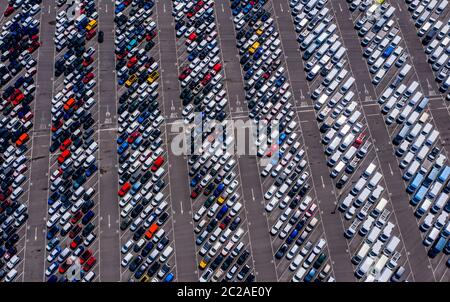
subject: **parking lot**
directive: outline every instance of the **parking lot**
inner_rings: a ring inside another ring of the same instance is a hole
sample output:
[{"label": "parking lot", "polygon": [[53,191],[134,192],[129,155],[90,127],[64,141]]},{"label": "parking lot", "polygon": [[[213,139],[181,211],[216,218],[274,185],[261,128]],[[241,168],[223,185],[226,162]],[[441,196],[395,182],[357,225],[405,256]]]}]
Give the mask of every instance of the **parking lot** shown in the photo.
[{"label": "parking lot", "polygon": [[[0,20],[1,122],[0,217],[0,281],[66,282],[73,281],[169,282],[174,281],[229,282],[273,281],[286,282],[382,282],[449,281],[450,217],[448,148],[450,140],[448,82],[450,29],[448,0],[384,1],[383,5],[364,0],[230,0],[57,0],[53,3],[35,0],[10,0],[2,9]],[[240,142],[245,131],[244,153]]]}]

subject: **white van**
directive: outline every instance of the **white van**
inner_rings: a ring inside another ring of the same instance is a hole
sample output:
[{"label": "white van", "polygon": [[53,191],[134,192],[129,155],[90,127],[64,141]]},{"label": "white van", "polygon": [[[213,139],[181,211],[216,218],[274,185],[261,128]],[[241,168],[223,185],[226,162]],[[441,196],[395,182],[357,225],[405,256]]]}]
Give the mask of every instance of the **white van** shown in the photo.
[{"label": "white van", "polygon": [[400,240],[397,236],[393,236],[388,242],[385,247],[383,253],[388,256],[389,256],[394,253],[394,252],[396,248],[400,242]]}]

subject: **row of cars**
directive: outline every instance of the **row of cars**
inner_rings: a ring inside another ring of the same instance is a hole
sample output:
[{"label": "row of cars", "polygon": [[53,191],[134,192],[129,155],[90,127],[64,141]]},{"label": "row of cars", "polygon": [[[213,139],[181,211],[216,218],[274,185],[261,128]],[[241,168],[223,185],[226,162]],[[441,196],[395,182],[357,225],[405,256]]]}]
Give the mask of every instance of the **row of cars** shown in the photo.
[{"label": "row of cars", "polygon": [[[393,18],[396,9],[386,2],[381,5],[374,4],[361,12],[355,23],[354,27],[358,32],[358,36],[361,37],[361,44],[364,48],[363,57],[366,59],[369,66],[369,70],[372,75],[372,84],[377,85],[386,77],[390,70],[395,67],[399,68],[403,66],[408,57],[405,49],[406,47],[401,38],[399,29],[396,25]],[[411,66],[407,67],[405,65],[405,70],[411,69]]]},{"label": "row of cars", "polygon": [[336,187],[341,190],[348,182],[352,174],[356,171],[372,148],[372,144],[366,132],[367,127],[354,90],[355,86],[355,79],[349,70],[345,57],[346,51],[337,33],[337,26],[333,21],[329,8],[325,5],[326,1],[318,2],[310,10],[306,9],[308,3],[302,4],[306,1],[291,1],[293,20],[295,29],[299,34],[297,40],[300,45],[304,62],[304,68],[307,73],[307,80],[311,82],[312,98],[320,131],[323,135],[322,140],[327,158],[327,165],[331,168],[330,177],[336,180]]},{"label": "row of cars", "polygon": [[[178,62],[184,62],[179,65],[180,97],[184,108],[182,113],[187,129],[186,135],[195,143],[192,147],[194,152],[189,156],[188,162],[191,192],[191,204],[193,211],[194,229],[200,282],[254,281],[255,277],[249,245],[248,229],[240,185],[237,159],[233,156],[234,152],[229,148],[234,148],[233,134],[219,133],[220,124],[225,125],[228,109],[227,88],[224,76],[222,57],[216,24],[214,1],[210,0],[187,1],[173,0],[172,14],[175,22],[176,36],[180,46],[177,50]],[[196,125],[211,125],[210,132],[196,132]]]},{"label": "row of cars", "polygon": [[[450,54],[450,35],[449,4],[448,0],[431,0],[433,1],[420,0],[422,1],[404,0],[408,6],[408,11],[411,13],[414,24],[417,29],[417,34],[420,38],[429,62],[435,75],[435,79],[440,85],[439,89],[441,93],[446,93],[450,85],[450,62],[449,58]],[[450,100],[449,95],[446,99]]]},{"label": "row of cars", "polygon": [[[347,192],[347,197],[339,202],[344,213],[346,229],[344,236],[353,244],[381,248],[383,243],[375,233],[386,229],[390,236],[395,226],[390,220],[390,211],[384,208],[389,202],[383,186],[383,176],[381,172],[374,170],[377,165],[378,159],[367,165],[365,159],[373,157],[373,149],[367,126],[360,103],[358,95],[354,92],[356,81],[346,63],[346,50],[337,32],[337,25],[333,20],[334,16],[326,5],[326,1],[313,1],[294,0],[290,2],[295,30],[299,33],[298,40],[308,81],[312,82],[312,97],[320,130],[325,153],[327,157],[327,164],[330,168],[330,177],[336,180],[335,186],[342,191],[340,195],[344,197],[349,188],[346,184],[352,182],[360,182],[358,190],[353,190],[353,195]],[[388,257],[377,263],[379,267],[377,273],[368,271],[380,253],[370,256],[366,253],[363,257],[361,265],[355,267],[355,276],[370,281],[389,279],[393,273],[393,267],[389,268],[387,264]],[[378,205],[383,205],[379,226],[375,225],[374,220],[368,218]],[[370,170],[365,179],[361,176],[357,179],[355,171],[365,171]],[[382,58],[373,73],[378,73],[381,69],[385,58]],[[354,237],[362,225],[368,228],[357,237]],[[401,256],[396,255],[395,267]],[[363,180],[372,177],[366,184]],[[353,253],[353,248],[348,252]]]},{"label": "row of cars", "polygon": [[79,266],[81,280],[89,282],[96,279],[95,267],[98,259],[96,244],[98,219],[96,213],[96,189],[98,148],[95,115],[97,110],[95,65],[97,40],[93,39],[97,32],[98,18],[94,0],[82,0],[77,10],[77,17],[71,14],[70,6],[60,9],[56,15],[55,38],[54,91],[51,110],[52,115],[51,124],[50,163],[48,202],[46,224],[47,229],[46,238],[46,264],[45,277],[48,282],[69,282],[67,274],[75,265]]},{"label": "row of cars", "polygon": [[395,122],[398,130],[393,132],[392,138],[395,154],[398,158],[399,166],[402,170],[403,178],[406,182],[406,192],[411,195],[410,203],[414,208],[414,214],[419,220],[419,228],[424,234],[423,244],[429,248],[428,255],[434,258],[442,252],[448,254],[450,250],[450,242],[448,238],[450,229],[449,212],[450,208],[449,191],[449,177],[450,169],[445,151],[441,146],[439,139],[440,133],[433,123],[431,114],[427,110],[428,98],[424,96],[420,90],[414,91],[410,94],[406,92],[411,90],[410,86],[415,86],[416,80],[411,80],[408,86],[403,83],[397,87],[389,86],[378,99],[382,113],[388,115],[395,110],[402,110]]},{"label": "row of cars", "polygon": [[29,147],[32,135],[33,121],[33,112],[32,105],[36,88],[35,82],[36,62],[35,56],[40,45],[39,30],[39,14],[41,1],[18,1],[12,0],[7,3],[5,11],[2,12],[0,42],[0,88],[2,89],[0,109],[0,202],[0,281],[11,282],[18,279],[21,274],[21,265],[23,257],[23,242],[25,227],[28,216],[27,209],[28,205],[27,194],[29,187],[28,173],[30,161],[30,151]]},{"label": "row of cars", "polygon": [[[271,13],[273,9],[271,1],[231,1],[231,6],[238,50],[242,67],[246,102],[249,110],[249,116],[255,124],[267,125],[275,121],[279,127],[255,137],[255,143],[258,148],[257,154],[260,159],[262,182],[268,184],[264,196],[266,204],[265,209],[269,214],[270,233],[273,237],[272,246],[276,251],[274,255],[277,269],[285,267],[280,273],[295,282],[303,281],[307,282],[334,281],[331,271],[327,249],[320,221],[319,208],[310,181],[310,168],[307,161],[307,154],[303,146],[300,125],[292,104],[292,92],[286,70],[286,65],[281,46],[281,41],[275,19]],[[262,166],[263,160],[269,164]]]},{"label": "row of cars", "polygon": [[121,273],[121,280],[126,281],[155,282],[169,282],[175,280],[174,246],[170,228],[171,222],[171,206],[167,192],[167,155],[163,141],[164,133],[163,117],[158,103],[160,88],[158,54],[158,29],[153,17],[154,1],[138,1],[116,1],[115,12],[115,44],[118,103],[118,124],[117,150],[119,165],[119,196],[121,241],[121,265],[124,269]]},{"label": "row of cars", "polygon": [[389,207],[386,197],[385,188],[380,184],[381,174],[377,169],[376,163],[371,162],[361,174],[354,185],[341,201],[338,209],[344,213],[345,220],[352,221],[343,234],[348,239],[359,237],[358,244],[352,257],[351,262],[356,265],[355,276],[362,279],[366,282],[372,282],[403,281],[407,276],[405,266],[401,265],[400,261],[401,255],[401,239],[396,235],[395,224],[391,222],[392,218],[392,211]]},{"label": "row of cars", "polygon": [[[390,133],[394,148],[394,152],[398,159],[399,166],[402,170],[403,178],[406,182],[406,191],[411,196],[410,203],[413,207],[415,216],[419,219],[419,228],[423,233],[423,243],[428,248],[428,256],[434,258],[439,255],[442,260],[442,252],[448,255],[450,241],[448,240],[450,224],[449,217],[448,179],[450,170],[445,150],[441,145],[439,132],[434,124],[432,115],[428,108],[429,98],[422,93],[417,76],[413,74],[411,65],[406,63],[395,75],[377,99],[382,114],[386,115],[385,123],[394,129]],[[383,11],[388,11],[392,7],[385,2]],[[408,56],[407,49],[403,55]],[[438,0],[432,6],[438,5]]]}]

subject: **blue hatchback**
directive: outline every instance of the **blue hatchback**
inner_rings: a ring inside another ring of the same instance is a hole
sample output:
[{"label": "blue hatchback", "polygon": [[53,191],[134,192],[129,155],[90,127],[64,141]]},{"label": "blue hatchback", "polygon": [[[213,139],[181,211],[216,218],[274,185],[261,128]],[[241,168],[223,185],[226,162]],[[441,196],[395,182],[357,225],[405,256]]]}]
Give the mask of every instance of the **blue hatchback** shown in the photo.
[{"label": "blue hatchback", "polygon": [[163,282],[172,282],[174,278],[174,274],[173,273],[169,273],[171,274],[168,274],[165,278]]},{"label": "blue hatchback", "polygon": [[128,142],[124,141],[126,142],[124,142],[119,146],[117,151],[119,155],[123,153],[126,149],[127,150],[129,146]]}]

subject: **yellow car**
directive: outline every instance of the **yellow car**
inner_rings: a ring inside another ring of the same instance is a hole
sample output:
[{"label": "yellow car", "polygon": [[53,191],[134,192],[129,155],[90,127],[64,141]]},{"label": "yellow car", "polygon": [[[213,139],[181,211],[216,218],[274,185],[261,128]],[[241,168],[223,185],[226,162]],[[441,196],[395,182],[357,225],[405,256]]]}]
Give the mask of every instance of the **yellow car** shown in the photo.
[{"label": "yellow car", "polygon": [[204,269],[206,268],[207,264],[207,262],[203,259],[202,259],[199,264],[199,268],[203,270]]},{"label": "yellow car", "polygon": [[97,21],[95,20],[91,20],[86,27],[86,30],[89,31],[94,28],[96,27],[97,23]]},{"label": "yellow car", "polygon": [[136,83],[137,78],[138,77],[134,74],[132,75],[131,75],[125,83],[125,85],[128,89],[135,81]]},{"label": "yellow car", "polygon": [[159,73],[156,71],[155,71],[151,73],[147,79],[147,82],[150,84],[152,84],[155,80],[159,78]]},{"label": "yellow car", "polygon": [[226,200],[226,196],[221,195],[217,198],[217,202],[220,204],[224,204],[222,203]]},{"label": "yellow car", "polygon": [[144,275],[140,280],[140,282],[149,282],[150,278],[146,275]]},{"label": "yellow car", "polygon": [[251,54],[255,53],[255,52],[260,45],[260,43],[259,42],[255,42],[249,49],[249,53]]},{"label": "yellow car", "polygon": [[263,30],[262,29],[258,29],[257,31],[256,29],[256,33],[259,37],[263,32]]}]

